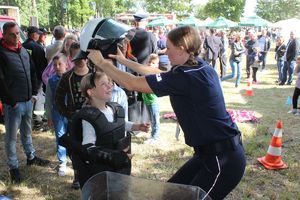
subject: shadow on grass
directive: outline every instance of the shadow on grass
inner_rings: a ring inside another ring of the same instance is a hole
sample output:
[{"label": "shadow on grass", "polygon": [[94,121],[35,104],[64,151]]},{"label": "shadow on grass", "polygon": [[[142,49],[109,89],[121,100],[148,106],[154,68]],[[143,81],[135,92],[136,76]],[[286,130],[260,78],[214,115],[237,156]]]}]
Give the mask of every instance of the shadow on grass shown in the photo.
[{"label": "shadow on grass", "polygon": [[[4,148],[0,148],[0,152],[3,157],[1,160],[0,170],[1,172],[0,178],[2,183],[0,187],[1,194],[4,194],[13,198],[14,199],[30,200],[35,199],[41,199],[41,195],[47,199],[60,199],[64,200],[75,199],[79,199],[80,195],[79,191],[75,191],[70,188],[73,177],[72,174],[73,174],[71,169],[70,173],[63,177],[58,177],[55,167],[58,163],[56,158],[55,141],[52,133],[48,132],[37,134],[33,134],[33,143],[36,150],[37,155],[43,158],[45,158],[51,161],[50,165],[46,167],[30,166],[26,166],[26,159],[20,140],[20,136],[18,133],[17,148],[17,153],[19,161],[19,167],[22,178],[23,181],[18,185],[10,183],[10,179],[6,162]],[[4,147],[4,139],[5,133],[0,134],[1,147]]]}]

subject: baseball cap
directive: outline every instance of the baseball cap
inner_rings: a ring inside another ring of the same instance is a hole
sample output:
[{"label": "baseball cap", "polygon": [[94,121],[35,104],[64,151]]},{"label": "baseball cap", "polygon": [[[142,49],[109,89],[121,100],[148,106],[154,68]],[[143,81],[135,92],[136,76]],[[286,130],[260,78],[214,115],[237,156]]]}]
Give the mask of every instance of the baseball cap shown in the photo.
[{"label": "baseball cap", "polygon": [[148,14],[144,13],[137,13],[133,15],[134,19],[134,20],[138,22],[147,20],[148,16]]},{"label": "baseball cap", "polygon": [[50,33],[47,29],[43,28],[39,28],[39,32],[40,31],[44,34],[50,34]]},{"label": "baseball cap", "polygon": [[72,62],[76,61],[77,60],[83,59],[87,59],[88,52],[87,52],[80,50],[74,57],[72,60]]},{"label": "baseball cap", "polygon": [[27,29],[28,34],[36,33],[40,34],[44,33],[42,32],[35,26],[29,26]]}]

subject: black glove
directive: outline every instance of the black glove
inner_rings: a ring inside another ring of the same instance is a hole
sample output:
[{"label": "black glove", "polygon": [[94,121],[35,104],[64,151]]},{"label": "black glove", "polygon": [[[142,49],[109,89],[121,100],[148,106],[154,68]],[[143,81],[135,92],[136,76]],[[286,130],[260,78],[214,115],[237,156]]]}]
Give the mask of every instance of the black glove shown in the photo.
[{"label": "black glove", "polygon": [[59,139],[58,137],[58,144],[66,148],[71,149],[71,145],[72,141],[70,136],[66,133],[67,134],[62,135]]},{"label": "black glove", "polygon": [[71,139],[71,137],[67,134],[65,134],[61,137],[60,137],[58,141],[59,145],[63,146],[69,150],[67,151],[73,152],[70,154],[75,154],[79,156],[83,161],[89,161],[89,155],[88,157],[87,147],[92,146],[89,144],[84,146],[79,142]]}]

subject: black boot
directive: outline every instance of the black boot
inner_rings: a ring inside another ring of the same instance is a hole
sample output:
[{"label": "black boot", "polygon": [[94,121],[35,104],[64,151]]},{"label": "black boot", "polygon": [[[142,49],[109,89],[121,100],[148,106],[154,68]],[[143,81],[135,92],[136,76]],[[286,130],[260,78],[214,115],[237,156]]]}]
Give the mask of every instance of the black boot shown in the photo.
[{"label": "black boot", "polygon": [[19,184],[22,180],[20,173],[18,168],[14,169],[12,169],[10,170],[10,174],[11,182],[17,184]]},{"label": "black boot", "polygon": [[76,190],[80,189],[80,185],[78,175],[78,173],[75,169],[74,171],[74,177],[71,187],[72,188]]}]

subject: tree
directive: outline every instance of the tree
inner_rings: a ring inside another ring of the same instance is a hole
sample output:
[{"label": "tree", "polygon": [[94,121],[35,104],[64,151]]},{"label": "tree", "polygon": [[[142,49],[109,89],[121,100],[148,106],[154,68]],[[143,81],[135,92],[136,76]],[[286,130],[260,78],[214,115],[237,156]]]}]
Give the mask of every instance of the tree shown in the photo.
[{"label": "tree", "polygon": [[241,17],[244,10],[245,4],[245,0],[209,0],[209,2],[205,5],[204,10],[207,15],[213,18],[217,18],[221,16],[231,20],[234,21],[240,21],[240,17]]},{"label": "tree", "polygon": [[195,17],[200,19],[201,20],[205,20],[207,17],[208,16],[205,12],[205,6],[203,5],[198,5],[194,7],[194,13]]},{"label": "tree", "polygon": [[274,22],[282,20],[300,16],[299,12],[300,8],[300,0],[258,0],[256,10],[257,15],[269,21]]},{"label": "tree", "polygon": [[133,8],[136,6],[134,6],[136,2],[133,0],[98,0],[96,1],[97,5],[97,9],[101,17],[114,17],[116,14],[129,11]]},{"label": "tree", "polygon": [[78,28],[82,27],[85,22],[88,21],[89,17],[93,16],[94,12],[90,6],[88,0],[73,0],[71,1],[70,2],[68,6],[67,15],[68,22],[67,23],[67,24],[74,28]]},{"label": "tree", "polygon": [[181,16],[186,15],[192,12],[191,0],[176,0],[178,1],[170,0],[146,0],[146,8],[148,12],[161,13],[172,13],[176,14],[180,17]]}]

